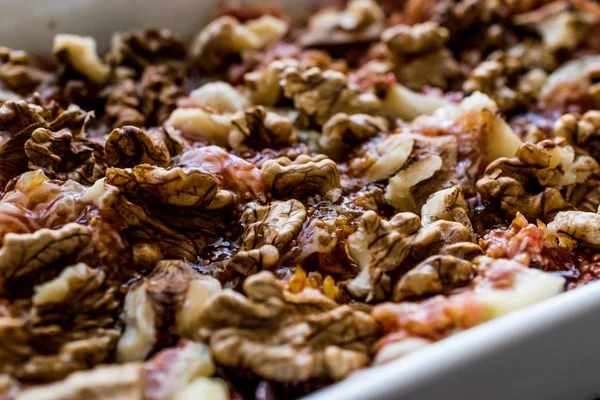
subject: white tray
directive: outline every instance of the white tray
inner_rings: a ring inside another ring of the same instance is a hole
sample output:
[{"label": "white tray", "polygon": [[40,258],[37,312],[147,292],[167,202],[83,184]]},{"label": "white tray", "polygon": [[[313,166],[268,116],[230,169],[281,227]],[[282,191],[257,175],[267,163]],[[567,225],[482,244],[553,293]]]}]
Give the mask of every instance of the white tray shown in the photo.
[{"label": "white tray", "polygon": [[[358,372],[347,379],[309,396],[310,400],[367,399],[444,399],[469,400],[473,399],[498,400],[512,399],[537,400],[591,400],[600,396],[600,281],[458,334],[388,364]],[[100,49],[105,48],[112,32],[150,24],[169,27],[185,38],[190,38],[210,16],[213,1],[194,0],[0,0],[0,45],[44,52],[51,48],[53,35],[57,33],[77,33],[97,37]],[[298,13],[319,0],[286,0],[288,11]]]}]

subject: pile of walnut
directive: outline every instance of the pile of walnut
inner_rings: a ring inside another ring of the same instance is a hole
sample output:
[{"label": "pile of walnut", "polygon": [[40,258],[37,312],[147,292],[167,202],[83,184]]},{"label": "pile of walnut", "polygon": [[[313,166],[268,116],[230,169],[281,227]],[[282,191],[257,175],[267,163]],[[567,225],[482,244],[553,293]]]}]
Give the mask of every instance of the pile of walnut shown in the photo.
[{"label": "pile of walnut", "polygon": [[203,28],[189,46],[167,29],[141,29],[115,34],[106,52],[100,53],[93,38],[62,34],[54,38],[53,59],[0,47],[0,399],[271,399],[300,397],[368,366],[387,362],[448,336],[600,277],[600,41],[600,6],[590,1],[411,0],[389,10],[371,0],[350,0],[344,9],[326,8],[295,24],[274,7],[221,8],[222,15]]}]

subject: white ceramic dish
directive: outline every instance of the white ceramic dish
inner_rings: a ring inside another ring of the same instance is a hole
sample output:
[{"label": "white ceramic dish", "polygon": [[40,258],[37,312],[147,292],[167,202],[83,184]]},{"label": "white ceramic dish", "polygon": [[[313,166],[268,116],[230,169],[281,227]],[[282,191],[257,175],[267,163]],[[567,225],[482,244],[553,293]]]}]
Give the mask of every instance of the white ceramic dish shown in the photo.
[{"label": "white ceramic dish", "polygon": [[[344,381],[308,396],[310,400],[367,399],[462,399],[590,400],[600,396],[600,281],[458,334],[386,365],[358,372]],[[90,35],[97,38],[100,48],[105,47],[113,31],[152,24],[169,27],[187,39],[209,18],[213,2],[201,0],[54,0],[0,0],[0,44],[35,51],[47,51],[51,48],[53,35],[60,32]],[[288,11],[300,13],[318,0],[287,0]]]}]

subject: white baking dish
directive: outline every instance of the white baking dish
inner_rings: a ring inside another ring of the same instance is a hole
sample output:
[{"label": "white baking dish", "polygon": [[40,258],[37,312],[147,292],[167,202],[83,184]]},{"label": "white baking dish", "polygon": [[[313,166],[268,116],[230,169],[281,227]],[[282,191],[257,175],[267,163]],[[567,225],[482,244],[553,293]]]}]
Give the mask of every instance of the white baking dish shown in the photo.
[{"label": "white baking dish", "polygon": [[[365,399],[509,399],[546,400],[593,399],[600,396],[600,281],[453,336],[388,364],[358,372],[344,381],[313,394],[310,400]],[[51,48],[53,35],[60,32],[84,34],[97,37],[100,48],[105,47],[113,31],[152,24],[169,27],[187,39],[209,18],[213,2],[200,0],[72,0],[0,0],[0,44],[35,51],[47,51]],[[287,0],[288,10],[297,14],[319,0]]]}]

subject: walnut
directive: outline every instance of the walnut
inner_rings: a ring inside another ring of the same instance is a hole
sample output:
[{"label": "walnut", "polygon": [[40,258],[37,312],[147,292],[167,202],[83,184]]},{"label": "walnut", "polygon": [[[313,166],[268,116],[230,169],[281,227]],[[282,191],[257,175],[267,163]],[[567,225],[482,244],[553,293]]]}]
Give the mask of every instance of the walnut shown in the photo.
[{"label": "walnut", "polygon": [[4,236],[3,245],[0,251],[0,274],[5,283],[10,280],[40,273],[44,267],[51,266],[55,263],[76,256],[81,249],[87,245],[91,238],[90,230],[85,226],[75,223],[70,223],[58,229],[40,229],[33,233],[24,234],[8,233]]},{"label": "walnut", "polygon": [[395,69],[395,74],[398,81],[411,89],[419,91],[426,86],[432,86],[444,89],[448,89],[452,82],[460,73],[458,65],[451,52],[447,49],[442,50],[417,57],[406,62],[399,63],[400,66]]},{"label": "walnut", "polygon": [[99,306],[111,310],[118,307],[118,302],[115,303],[114,295],[115,297],[114,288],[98,291],[105,284],[106,276],[104,271],[100,269],[93,269],[83,263],[79,263],[73,266],[70,266],[64,269],[59,276],[54,279],[34,287],[34,293],[32,297],[32,303],[37,309],[38,317],[43,317],[43,314],[51,312],[56,309],[63,313],[67,313],[73,309],[79,312],[83,310],[88,311],[93,310],[97,312]]},{"label": "walnut", "polygon": [[219,400],[225,400],[230,397],[220,395],[227,392],[226,386],[219,379],[207,379],[215,373],[215,366],[208,346],[202,343],[193,342],[185,340],[176,346],[165,349],[159,352],[144,364],[144,400],[168,400],[187,399],[185,392],[192,391],[190,386],[199,386],[200,382],[207,386],[214,386],[219,395],[211,398],[206,391],[212,387],[198,388],[197,398],[203,398]]},{"label": "walnut", "polygon": [[540,69],[535,69],[528,72],[524,69],[521,59],[503,52],[494,52],[487,59],[470,72],[469,78],[463,84],[463,90],[468,93],[479,91],[489,95],[496,103],[502,112],[508,112],[521,107],[529,106],[537,100],[540,91],[546,80],[546,73]]},{"label": "walnut", "polygon": [[413,188],[417,188],[432,177],[437,173],[442,170],[443,165],[443,161],[441,157],[435,154],[429,154],[404,168],[390,178],[388,186],[386,190],[386,201],[397,210],[404,211],[417,211],[420,205],[416,200],[412,192]]},{"label": "walnut", "polygon": [[[528,220],[540,219],[546,221],[551,220],[557,212],[571,209],[573,206],[566,200],[567,192],[571,191],[584,184],[598,170],[598,165],[594,159],[586,155],[579,154],[561,138],[551,140],[545,140],[537,144],[525,143],[520,147],[515,158],[501,158],[491,163],[486,169],[485,176],[477,182],[477,186],[483,197],[499,201],[502,209],[507,215],[514,217],[520,211]],[[534,184],[536,180],[542,187],[540,192],[539,185]]]},{"label": "walnut", "polygon": [[261,106],[256,106],[239,112],[234,115],[231,122],[235,128],[230,133],[228,137],[229,144],[233,149],[248,147],[255,149],[285,147],[296,141],[296,134],[293,128],[293,124],[291,120],[274,112],[267,111]]},{"label": "walnut", "polygon": [[110,66],[104,64],[97,54],[96,43],[92,37],[88,37],[66,34],[55,35],[53,51],[57,58],[94,83],[98,85],[104,85],[109,80],[111,72]]},{"label": "walnut", "polygon": [[209,23],[195,38],[190,50],[191,56],[197,65],[206,71],[214,71],[225,65],[230,57],[239,54],[245,50],[258,50],[270,43],[275,42],[287,32],[288,26],[282,21],[272,17],[265,16],[260,19],[242,24],[234,18],[229,16],[222,16]]},{"label": "walnut", "polygon": [[53,76],[48,72],[39,67],[31,55],[23,51],[17,50],[13,50],[0,46],[0,81],[10,90],[23,95],[30,93],[42,86],[49,83]]},{"label": "walnut", "polygon": [[563,64],[549,76],[545,84],[541,89],[540,98],[547,106],[552,106],[561,109],[573,102],[579,102],[594,101],[590,97],[589,91],[594,82],[595,77],[600,69],[600,56],[585,56],[580,58],[569,61]]},{"label": "walnut", "polygon": [[243,202],[257,200],[265,201],[265,188],[261,176],[261,172],[252,164],[238,157],[231,154],[217,146],[207,146],[186,151],[179,159],[179,165],[202,169],[212,174],[222,188],[228,190],[236,196]]},{"label": "walnut", "polygon": [[145,115],[140,111],[141,105],[140,99],[138,98],[136,82],[132,79],[125,79],[115,85],[107,88],[106,104],[105,107],[106,115],[111,119],[114,127],[119,128],[127,125],[144,126],[146,121]]},{"label": "walnut", "polygon": [[529,71],[537,69],[540,69],[547,72],[550,72],[556,69],[558,62],[555,54],[537,41],[529,40],[526,39],[522,42],[520,42],[508,49],[506,53],[512,57],[516,57],[524,68]]},{"label": "walnut", "polygon": [[[438,220],[442,220],[459,222],[472,232],[474,231],[469,217],[469,212],[468,205],[464,197],[462,190],[458,185],[450,188],[441,190],[431,195],[421,209],[421,218],[423,225],[428,225]],[[471,238],[475,241],[474,232]]]},{"label": "walnut", "polygon": [[114,316],[121,304],[118,287],[110,286],[105,272],[101,269],[92,269],[82,262],[66,268],[54,279],[34,287],[32,299],[33,308],[28,317],[28,331],[31,336],[28,341],[34,353],[15,373],[27,379],[41,379],[45,380],[60,378],[72,371],[86,368],[105,361],[109,358],[120,334],[114,327],[116,321]]},{"label": "walnut", "polygon": [[264,378],[282,382],[301,381],[313,378],[340,379],[369,362],[369,346],[377,335],[378,327],[364,312],[357,311],[346,305],[339,306],[316,290],[306,289],[297,295],[286,292],[279,281],[269,272],[261,272],[246,278],[242,286],[246,296],[228,289],[211,298],[201,319],[202,334],[210,340],[211,350],[217,362],[228,367],[243,367]]},{"label": "walnut", "polygon": [[567,49],[570,50],[575,49],[584,38],[588,27],[594,23],[598,23],[598,18],[591,13],[587,13],[582,10],[574,9],[567,3],[559,1],[555,1],[532,11],[514,16],[513,20],[516,25],[521,25],[530,26],[539,33],[546,47],[551,50]]},{"label": "walnut", "polygon": [[186,56],[186,50],[183,41],[176,35],[168,29],[149,28],[147,29],[136,29],[126,32],[120,32],[113,35],[110,48],[105,58],[110,65],[115,66],[117,65],[130,67],[140,70],[151,65],[153,65],[183,61]]},{"label": "walnut", "polygon": [[272,202],[267,206],[261,206],[255,203],[248,204],[242,216],[241,224],[245,227],[242,237],[242,245],[239,252],[226,264],[242,275],[250,275],[261,269],[269,269],[275,265],[279,259],[279,255],[285,248],[299,233],[306,218],[306,209],[299,201],[294,200]]},{"label": "walnut", "polygon": [[431,21],[411,26],[407,25],[396,25],[385,30],[381,35],[381,39],[394,54],[401,55],[426,53],[438,50],[444,47],[449,38],[449,32],[445,27],[441,26],[434,22]]},{"label": "walnut", "polygon": [[166,169],[145,164],[140,164],[130,169],[108,168],[106,172],[106,183],[116,186],[134,203],[143,204],[147,210],[173,225],[185,227],[189,229],[209,230],[218,229],[222,225],[219,218],[230,211],[233,206],[233,196],[229,191],[220,189],[215,178],[208,172],[202,169],[189,167],[182,168],[178,167]]},{"label": "walnut", "polygon": [[103,168],[98,163],[95,154],[102,150],[87,140],[76,139],[70,129],[64,129],[54,132],[45,128],[38,128],[31,134],[31,138],[25,143],[24,150],[29,160],[28,167],[32,170],[42,170],[48,177],[65,181],[69,179],[86,184],[91,184],[103,176]]},{"label": "walnut", "polygon": [[9,101],[3,102],[0,106],[0,130],[3,134],[8,133],[12,138],[20,132],[32,125],[40,125],[44,123],[48,120],[54,119],[59,110],[54,103],[49,107],[44,107],[37,104],[20,100],[18,101]]},{"label": "walnut", "polygon": [[106,158],[105,160],[107,165],[121,168],[132,167],[139,164],[149,164],[161,167],[168,167],[171,163],[171,157],[175,155],[183,145],[164,128],[154,128],[146,131],[140,128],[132,126],[126,126],[112,131],[106,140],[105,147]]},{"label": "walnut", "polygon": [[307,31],[301,35],[301,44],[306,47],[315,46],[326,46],[375,41],[384,27],[385,15],[377,3],[372,0],[353,0],[348,2],[345,9],[341,11],[331,8],[326,8],[317,13],[312,15],[309,20]]},{"label": "walnut", "polygon": [[397,25],[385,30],[380,37],[392,54],[396,65],[394,72],[399,82],[411,89],[420,91],[425,86],[435,86],[445,89],[449,87],[449,82],[459,74],[458,64],[449,50],[444,47],[449,37],[448,30],[431,21],[410,26],[406,25]]},{"label": "walnut", "polygon": [[155,66],[150,66],[144,69],[140,81],[138,90],[141,95],[141,110],[146,118],[146,124],[149,126],[160,125],[168,119],[172,111],[176,109],[177,99],[184,94],[181,84],[183,80],[180,71],[168,65],[163,64]]},{"label": "walnut", "polygon": [[449,255],[436,255],[426,259],[411,269],[399,280],[394,289],[392,301],[399,302],[407,298],[440,293],[444,290],[445,285],[455,285],[459,283],[466,283],[470,281],[474,272],[474,267],[471,262]]},{"label": "walnut", "polygon": [[205,304],[211,296],[221,290],[221,285],[217,280],[211,277],[201,275],[184,261],[170,260],[162,260],[148,277],[130,287],[125,299],[124,311],[121,317],[126,326],[125,330],[117,345],[117,356],[120,361],[134,361],[144,359],[160,341],[172,334],[178,334],[194,339],[197,334],[199,317],[204,311]]},{"label": "walnut", "polygon": [[8,131],[11,137],[0,146],[0,186],[4,185],[11,179],[27,170],[28,158],[24,148],[26,143],[31,137],[33,132],[38,128],[46,128],[52,131],[58,131],[67,127],[75,137],[81,137],[85,125],[90,115],[74,105],[65,110],[61,109],[54,101],[48,105],[42,106],[37,104],[20,101],[17,102],[6,102],[0,106],[0,131]]},{"label": "walnut", "polygon": [[424,203],[428,196],[440,189],[451,186],[456,179],[455,167],[457,163],[457,139],[451,136],[428,137],[423,135],[407,133],[401,133],[389,136],[375,145],[367,144],[365,157],[357,161],[358,169],[352,171],[357,175],[365,177],[369,182],[390,178],[386,191],[386,201],[400,211],[406,211],[417,212]]},{"label": "walnut", "polygon": [[453,39],[456,37],[462,38],[459,34],[464,34],[470,30],[473,26],[482,26],[486,27],[498,20],[502,20],[506,17],[508,1],[490,0],[463,0],[453,1],[436,2],[434,6],[434,20],[449,30]]},{"label": "walnut", "polygon": [[264,67],[248,73],[244,77],[245,84],[249,92],[249,97],[254,104],[266,106],[274,106],[279,103],[283,96],[282,86],[280,81],[284,71],[289,67],[299,67],[298,61],[294,59],[284,59],[282,60],[275,60],[271,62]]},{"label": "walnut", "polygon": [[600,217],[597,213],[577,211],[564,211],[556,214],[555,218],[547,226],[549,232],[556,234],[560,240],[560,244],[571,250],[578,244],[588,247],[596,248],[600,246],[600,238],[598,229],[600,225]]},{"label": "walnut", "polygon": [[553,127],[553,134],[557,137],[563,137],[570,143],[578,146],[588,151],[596,160],[600,159],[600,150],[598,138],[600,135],[600,111],[596,110],[591,110],[584,114],[579,118],[572,114],[564,114],[556,121]]},{"label": "walnut", "polygon": [[353,296],[361,298],[367,296],[367,300],[383,298],[390,289],[389,284],[389,273],[401,267],[406,258],[419,260],[436,253],[445,246],[461,242],[468,242],[471,238],[469,230],[460,223],[444,221],[437,221],[423,228],[419,217],[412,213],[398,213],[389,221],[384,220],[372,211],[367,211],[362,217],[357,231],[349,236],[346,242],[346,251],[349,257],[357,263],[360,271],[359,275],[348,284],[348,289]]},{"label": "walnut", "polygon": [[362,217],[357,231],[349,236],[346,242],[346,251],[349,257],[357,263],[361,274],[348,285],[348,289],[354,297],[381,297],[380,293],[374,293],[374,288],[371,282],[372,271],[376,268],[383,270],[390,270],[403,261],[408,254],[404,248],[408,244],[408,240],[412,239],[411,235],[418,231],[421,225],[419,217],[411,213],[400,213],[394,216],[389,222],[382,219],[373,211],[367,211]]},{"label": "walnut", "polygon": [[365,145],[365,154],[364,158],[366,162],[361,162],[355,169],[352,163],[351,167],[354,175],[361,176],[370,182],[374,182],[386,179],[402,168],[409,158],[415,146],[415,141],[413,137],[409,135],[392,134],[385,139],[372,146],[370,142]]},{"label": "walnut", "polygon": [[60,379],[73,371],[90,368],[109,359],[119,334],[114,328],[114,314],[120,305],[118,290],[110,285],[103,270],[90,268],[86,264],[80,263],[64,269],[59,276],[51,280],[35,286],[30,308],[21,318],[5,318],[0,325],[0,335],[7,344],[6,348],[0,348],[0,354],[5,362],[0,368],[3,372],[7,372],[23,380],[32,381],[46,381]]},{"label": "walnut", "polygon": [[318,125],[324,125],[330,117],[339,112],[350,114],[362,113],[373,115],[381,114],[382,108],[381,102],[373,93],[362,93],[347,82],[347,77],[343,73],[332,70],[321,71],[317,66],[302,72],[297,68],[289,67],[282,74],[281,84],[286,97],[293,99],[295,107],[297,108]]},{"label": "walnut", "polygon": [[89,371],[77,372],[70,375],[65,380],[43,386],[34,387],[24,391],[19,396],[19,400],[34,400],[43,398],[50,400],[74,400],[85,398],[92,400],[127,399],[142,400],[144,385],[144,370],[142,364],[136,363],[129,364],[104,366],[97,367]]},{"label": "walnut", "polygon": [[376,135],[382,132],[387,132],[388,128],[388,123],[384,118],[371,116],[366,114],[357,114],[349,115],[345,113],[339,113],[332,116],[323,127],[323,131],[319,143],[334,159],[339,160],[345,157],[348,153],[352,146]]},{"label": "walnut", "polygon": [[280,199],[293,198],[300,198],[312,195],[318,194],[330,200],[337,200],[341,194],[339,174],[336,163],[322,155],[312,157],[305,155],[301,155],[293,161],[286,157],[266,161],[262,166],[261,173],[263,180],[270,191],[274,198]]}]

